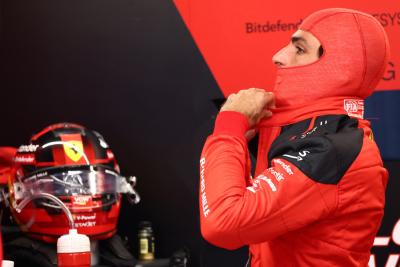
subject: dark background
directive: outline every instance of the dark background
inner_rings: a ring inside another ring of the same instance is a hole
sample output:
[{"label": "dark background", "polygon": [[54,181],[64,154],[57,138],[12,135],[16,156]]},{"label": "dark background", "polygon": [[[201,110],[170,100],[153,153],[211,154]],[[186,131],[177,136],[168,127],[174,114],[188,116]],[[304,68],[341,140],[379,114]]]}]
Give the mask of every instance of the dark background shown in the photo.
[{"label": "dark background", "polygon": [[[138,176],[137,188],[143,201],[136,206],[131,206],[124,200],[119,223],[119,233],[127,236],[134,248],[138,224],[142,220],[151,220],[155,229],[157,257],[168,257],[176,250],[185,246],[191,251],[191,266],[243,266],[246,259],[246,249],[234,252],[223,251],[207,244],[200,237],[198,211],[198,160],[205,137],[210,133],[217,108],[214,101],[223,97],[214,79],[172,2],[165,0],[37,0],[33,1],[1,0],[0,31],[1,67],[0,93],[2,116],[0,131],[0,146],[18,146],[28,141],[32,134],[50,124],[65,121],[79,123],[102,134],[111,147],[119,162],[123,174]],[[392,178],[389,185],[388,209],[381,235],[390,235],[395,223],[400,216],[395,207],[399,183]],[[380,118],[385,114],[379,114],[379,93],[367,103],[373,111],[369,115],[375,119],[374,124],[383,127],[384,123]],[[392,174],[399,177],[399,165],[394,159],[397,152],[388,149],[391,161],[386,163]],[[386,133],[377,129],[377,143],[384,143]],[[385,262],[388,254],[387,247],[379,255],[380,262]],[[397,251],[397,247],[391,247],[391,251]]]}]

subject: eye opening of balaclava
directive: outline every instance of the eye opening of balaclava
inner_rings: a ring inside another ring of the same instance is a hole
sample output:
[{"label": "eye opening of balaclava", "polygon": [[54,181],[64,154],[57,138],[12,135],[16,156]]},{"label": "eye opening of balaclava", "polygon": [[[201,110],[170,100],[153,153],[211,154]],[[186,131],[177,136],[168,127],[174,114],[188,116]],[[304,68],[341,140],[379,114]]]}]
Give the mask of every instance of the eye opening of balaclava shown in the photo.
[{"label": "eye opening of balaclava", "polygon": [[350,97],[364,99],[372,93],[383,74],[389,57],[389,44],[385,31],[378,21],[372,16],[355,10],[336,8],[332,8],[315,12],[306,18],[298,29],[312,33],[319,40],[323,48],[323,55],[313,63],[301,66],[282,68],[278,69],[274,91],[277,99],[277,107],[297,106],[307,104],[311,104],[317,100],[330,97]]}]

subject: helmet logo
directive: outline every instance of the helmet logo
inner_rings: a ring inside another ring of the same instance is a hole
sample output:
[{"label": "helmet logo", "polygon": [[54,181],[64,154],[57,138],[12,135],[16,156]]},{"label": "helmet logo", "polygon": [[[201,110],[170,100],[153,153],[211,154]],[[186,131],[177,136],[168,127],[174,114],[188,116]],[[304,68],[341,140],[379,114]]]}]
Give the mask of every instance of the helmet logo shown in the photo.
[{"label": "helmet logo", "polygon": [[72,196],[72,197],[71,201],[73,205],[80,206],[91,207],[93,206],[92,197],[93,196],[80,195],[78,196]]},{"label": "helmet logo", "polygon": [[77,162],[81,159],[84,153],[81,137],[79,134],[70,134],[66,135],[62,135],[61,138],[64,144],[63,143],[63,148],[66,155],[69,159],[76,163]]},{"label": "helmet logo", "polygon": [[[65,152],[68,157],[75,162],[79,161],[81,159],[82,155],[83,146],[81,141],[70,141],[63,145],[64,149]],[[71,145],[66,145],[69,144]]]}]

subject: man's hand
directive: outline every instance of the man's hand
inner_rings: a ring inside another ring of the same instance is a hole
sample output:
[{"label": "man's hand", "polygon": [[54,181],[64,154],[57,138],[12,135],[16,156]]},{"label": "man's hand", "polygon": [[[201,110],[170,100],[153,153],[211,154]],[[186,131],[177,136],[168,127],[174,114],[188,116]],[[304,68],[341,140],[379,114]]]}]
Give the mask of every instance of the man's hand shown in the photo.
[{"label": "man's hand", "polygon": [[275,106],[275,99],[273,93],[264,91],[266,90],[255,88],[249,88],[251,89],[243,90],[239,91],[238,93],[229,95],[226,102],[222,107],[220,111],[235,111],[243,114],[248,118],[250,129],[254,126],[263,118],[272,116],[272,112],[268,109]]}]

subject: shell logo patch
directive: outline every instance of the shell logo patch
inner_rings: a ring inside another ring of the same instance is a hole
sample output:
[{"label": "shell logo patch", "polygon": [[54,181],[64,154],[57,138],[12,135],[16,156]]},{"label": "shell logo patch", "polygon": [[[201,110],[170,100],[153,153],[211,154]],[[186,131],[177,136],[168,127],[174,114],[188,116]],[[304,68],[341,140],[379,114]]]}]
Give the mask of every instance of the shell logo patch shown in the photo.
[{"label": "shell logo patch", "polygon": [[73,205],[82,206],[93,206],[92,197],[93,196],[89,196],[82,195],[78,196],[72,196],[72,197],[71,201]]}]

